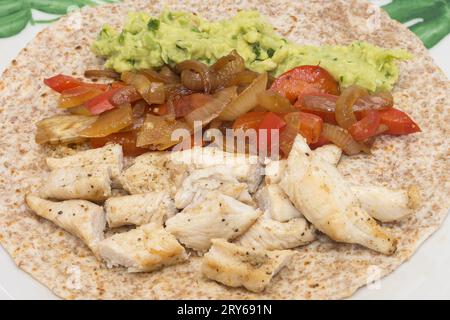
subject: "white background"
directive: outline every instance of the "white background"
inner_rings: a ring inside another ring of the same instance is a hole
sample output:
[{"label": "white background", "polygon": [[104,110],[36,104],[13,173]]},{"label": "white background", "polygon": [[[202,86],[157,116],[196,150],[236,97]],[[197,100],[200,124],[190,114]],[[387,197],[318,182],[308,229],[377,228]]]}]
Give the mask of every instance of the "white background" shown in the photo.
[{"label": "white background", "polygon": [[[415,255],[390,275],[382,280],[377,285],[360,289],[352,299],[450,299],[450,219],[447,219],[442,228],[426,241]],[[0,247],[0,299],[57,299],[54,295],[45,287],[17,268],[4,249]],[[19,52],[45,25],[28,26],[20,35],[6,39],[0,39],[0,73]],[[448,55],[450,51],[450,35],[430,50],[430,54],[449,77],[450,71],[450,60]],[[49,18],[50,16],[35,12],[33,14],[35,18]],[[379,4],[383,4],[389,1],[373,1]]]}]

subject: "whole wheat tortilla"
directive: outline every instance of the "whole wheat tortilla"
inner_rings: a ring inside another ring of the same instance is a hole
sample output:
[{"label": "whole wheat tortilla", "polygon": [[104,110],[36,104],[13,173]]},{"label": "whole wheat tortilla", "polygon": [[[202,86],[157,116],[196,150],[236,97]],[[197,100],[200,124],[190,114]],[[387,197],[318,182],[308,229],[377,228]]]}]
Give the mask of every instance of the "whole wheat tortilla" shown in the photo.
[{"label": "whole wheat tortilla", "polygon": [[267,16],[281,34],[300,44],[347,44],[355,40],[362,40],[388,48],[401,47],[414,54],[414,59],[400,64],[400,79],[394,91],[396,106],[412,115],[424,132],[408,136],[378,138],[371,156],[362,155],[342,160],[339,168],[349,180],[359,183],[384,184],[394,187],[404,187],[414,183],[420,187],[424,205],[412,216],[402,222],[384,225],[399,238],[397,254],[388,257],[356,245],[337,244],[324,239],[299,249],[293,261],[276,276],[269,287],[262,294],[254,294],[242,289],[232,289],[203,278],[200,272],[200,259],[192,257],[188,263],[165,268],[158,272],[142,274],[129,274],[121,269],[107,270],[79,240],[29,211],[24,204],[24,195],[38,188],[45,166],[44,160],[50,149],[34,144],[35,122],[56,113],[57,95],[43,85],[42,79],[58,73],[82,76],[85,69],[102,66],[102,61],[94,56],[88,48],[104,23],[121,26],[128,11],[144,10],[157,15],[163,6],[153,1],[135,0],[113,5],[82,9],[81,13],[72,13],[42,32],[24,49],[3,74],[0,83],[0,171],[0,241],[13,258],[16,264],[61,297],[69,299],[127,299],[171,299],[195,298],[218,299],[267,299],[340,298],[349,296],[358,288],[366,284],[367,276],[379,271],[381,277],[391,272],[414,253],[418,246],[442,224],[449,207],[449,107],[449,82],[443,73],[433,62],[419,39],[403,26],[369,3],[350,1],[230,1],[164,1],[168,8],[196,12],[208,19],[224,18],[240,9],[256,9]]}]

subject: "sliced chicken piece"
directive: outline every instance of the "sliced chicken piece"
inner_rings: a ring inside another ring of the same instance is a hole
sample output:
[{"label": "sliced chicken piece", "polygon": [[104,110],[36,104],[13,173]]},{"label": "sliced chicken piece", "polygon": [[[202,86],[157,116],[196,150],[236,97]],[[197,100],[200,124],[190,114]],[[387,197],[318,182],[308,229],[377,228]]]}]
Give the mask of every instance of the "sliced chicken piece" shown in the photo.
[{"label": "sliced chicken piece", "polygon": [[393,254],[396,249],[396,240],[385,232],[367,213],[361,206],[359,201],[354,193],[338,171],[336,167],[313,153],[309,148],[304,138],[299,135],[295,139],[293,147],[289,155],[287,168],[280,185],[293,203],[314,226],[335,241],[360,244],[379,252],[386,254]]},{"label": "sliced chicken piece", "polygon": [[177,208],[181,209],[200,198],[208,191],[217,190],[224,194],[234,198],[240,201],[251,205],[253,202],[252,198],[248,191],[248,187],[246,183],[241,183],[234,177],[227,172],[227,168],[223,166],[216,166],[207,168],[194,170],[183,182],[180,189],[175,196],[175,204]]},{"label": "sliced chicken piece", "polygon": [[287,164],[287,160],[273,160],[275,161],[271,161],[266,165],[265,170],[265,183],[269,185],[270,184],[278,184],[283,176],[286,169]]},{"label": "sliced chicken piece", "polygon": [[217,191],[211,191],[204,196],[201,200],[193,203],[188,206],[181,212],[166,221],[166,229],[175,236],[182,243],[188,247],[201,252],[207,250],[211,244],[211,239],[216,238],[223,238],[229,240],[233,239],[244,233],[257,219],[260,215],[261,211],[232,198]]},{"label": "sliced chicken piece", "polygon": [[362,206],[371,217],[383,222],[387,222],[399,220],[413,213],[420,205],[420,194],[417,187],[413,186],[404,191],[400,189],[396,190],[390,189],[386,187],[376,186],[352,186],[352,191],[356,194]]},{"label": "sliced chicken piece", "polygon": [[122,172],[120,179],[123,188],[131,194],[140,194],[144,193],[165,191],[172,195],[176,192],[187,174],[187,166],[180,164],[173,164],[170,160],[168,153],[162,152],[150,152],[135,158],[134,164]]},{"label": "sliced chicken piece", "polygon": [[314,150],[314,154],[318,156],[322,157],[322,159],[333,165],[337,166],[339,162],[342,155],[342,149],[337,146],[333,144],[329,144],[318,148]]},{"label": "sliced chicken piece", "polygon": [[166,219],[174,215],[177,211],[172,201],[167,193],[163,192],[152,192],[152,193],[129,195],[109,198],[105,203],[106,216],[109,227],[113,228],[128,225],[143,225],[152,222],[162,226]]},{"label": "sliced chicken piece", "polygon": [[[268,163],[265,168],[265,180],[266,184],[276,184],[280,182],[283,176],[287,166],[287,160],[275,160]],[[341,157],[342,153],[342,149],[332,144],[328,144],[330,145],[325,145],[314,150],[313,152],[324,160],[330,163],[330,164],[337,165]]]},{"label": "sliced chicken piece", "polygon": [[268,251],[249,247],[245,247],[230,243],[222,239],[213,239],[211,249],[205,254],[202,264],[202,272],[206,277],[231,287],[238,287],[242,286],[251,291],[256,292],[261,292],[268,286],[271,280],[284,266],[288,264],[295,252],[288,250],[284,250]]},{"label": "sliced chicken piece", "polygon": [[245,247],[252,247],[269,250],[276,250],[289,249],[305,245],[315,240],[315,235],[314,228],[303,218],[294,218],[286,222],[280,222],[264,215],[258,218],[257,222],[250,227],[247,231],[234,242]]},{"label": "sliced chicken piece", "polygon": [[[368,213],[372,217],[383,222],[399,220],[413,212],[417,208],[420,201],[420,196],[417,188],[411,188],[407,190],[393,190],[385,187],[369,186],[358,186],[352,185],[351,188],[354,191],[362,206]],[[281,160],[279,161],[273,161],[269,162],[265,169],[266,173],[265,180],[267,184],[276,184],[280,182],[287,165],[287,160]],[[314,153],[330,164],[337,165],[342,154],[342,150],[336,146],[331,144],[317,148]]]},{"label": "sliced chicken piece", "polygon": [[247,183],[250,193],[254,193],[258,188],[263,176],[263,168],[257,156],[251,155],[237,154],[226,152],[214,147],[207,147],[203,148],[199,147],[195,147],[191,149],[178,152],[173,152],[171,155],[171,160],[176,164],[185,164],[190,168],[199,169],[219,166],[227,168],[225,173],[234,177],[239,181]]},{"label": "sliced chicken piece", "polygon": [[184,249],[172,235],[165,231],[163,227],[150,223],[124,233],[118,233],[102,241],[98,245],[98,251],[99,255],[106,263],[109,268],[116,266],[122,266],[128,269],[128,272],[148,272],[152,271],[187,260],[188,257]]},{"label": "sliced chicken piece", "polygon": [[50,198],[59,200],[82,199],[97,202],[103,201],[111,196],[111,192],[109,168],[105,167],[65,167],[51,171],[41,189],[40,196],[44,198]]},{"label": "sliced chicken piece", "polygon": [[[386,187],[368,186],[363,186],[351,185],[350,187],[360,202],[363,209],[372,217],[383,222],[387,222],[399,220],[411,214],[419,206],[420,200],[420,195],[418,189],[414,187],[407,190],[394,190]],[[266,167],[266,174],[265,181],[268,186],[275,186],[280,182],[285,170],[287,164],[287,160],[271,161]],[[337,159],[337,150],[328,149],[326,155],[324,150],[319,155],[324,160],[334,165]],[[256,194],[256,198],[259,206],[265,209],[268,206],[264,204],[264,200],[268,199],[266,191],[263,196],[258,196],[263,190],[259,190]],[[284,221],[279,218],[272,214],[272,218],[279,221]],[[271,211],[274,212],[291,212],[289,211]],[[317,151],[323,147],[316,149]]]},{"label": "sliced chicken piece", "polygon": [[256,193],[255,197],[258,205],[263,211],[267,212],[269,217],[277,221],[281,222],[285,222],[290,220],[296,218],[302,217],[302,215],[294,206],[291,202],[288,197],[280,186],[276,184],[271,185],[266,185]]},{"label": "sliced chicken piece", "polygon": [[121,145],[117,144],[109,144],[103,147],[78,152],[73,155],[61,158],[47,158],[46,162],[50,170],[71,167],[83,167],[87,168],[101,166],[105,166],[109,168],[112,181],[118,184],[118,179],[123,167],[123,154]]},{"label": "sliced chicken piece", "polygon": [[102,207],[88,201],[82,200],[70,200],[59,202],[55,202],[43,199],[34,195],[26,195],[26,204],[38,215],[51,221],[68,232],[78,237],[96,254],[97,245],[104,237],[103,233],[106,223],[104,212]]}]

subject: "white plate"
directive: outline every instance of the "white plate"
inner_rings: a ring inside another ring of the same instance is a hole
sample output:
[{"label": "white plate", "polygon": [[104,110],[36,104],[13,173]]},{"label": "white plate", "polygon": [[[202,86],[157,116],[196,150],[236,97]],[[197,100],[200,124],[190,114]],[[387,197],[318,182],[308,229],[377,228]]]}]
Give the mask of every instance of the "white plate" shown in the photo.
[{"label": "white plate", "polygon": [[[450,219],[447,219],[441,229],[425,242],[416,254],[393,273],[372,285],[362,288],[351,299],[450,299],[450,251],[449,247]],[[51,291],[24,272],[17,268],[5,250],[0,245],[0,299],[53,299],[57,298]],[[0,73],[7,65],[36,34],[46,26],[40,25],[27,27],[22,33],[14,37],[6,39],[0,39],[1,54],[0,59]],[[450,36],[448,36],[430,51],[430,54],[447,75],[450,76],[450,61],[447,56],[450,51]]]}]

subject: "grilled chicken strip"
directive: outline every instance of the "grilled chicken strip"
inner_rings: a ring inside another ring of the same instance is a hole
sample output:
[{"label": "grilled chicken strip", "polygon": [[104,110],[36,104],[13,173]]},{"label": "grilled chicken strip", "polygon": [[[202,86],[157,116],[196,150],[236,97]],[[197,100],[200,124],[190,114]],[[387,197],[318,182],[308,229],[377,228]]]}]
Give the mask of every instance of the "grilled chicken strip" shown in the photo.
[{"label": "grilled chicken strip", "polygon": [[[284,175],[287,165],[287,160],[275,160],[268,163],[265,168],[265,182],[268,184],[275,184],[279,183]],[[337,165],[341,157],[342,153],[342,149],[332,144],[328,144],[330,145],[325,145],[314,150],[313,152],[324,160],[330,163],[330,164]]]},{"label": "grilled chicken strip", "polygon": [[315,155],[322,157],[322,159],[333,165],[337,166],[341,158],[342,154],[342,149],[337,146],[333,144],[329,144],[318,148],[314,150]]},{"label": "grilled chicken strip", "polygon": [[251,291],[256,292],[261,292],[268,286],[271,280],[290,260],[295,253],[294,251],[286,250],[269,251],[236,245],[228,242],[222,239],[213,239],[211,249],[204,255],[202,266],[202,272],[206,277],[231,287],[238,287],[242,286]]},{"label": "grilled chicken strip", "polygon": [[135,158],[133,165],[123,171],[120,177],[120,181],[124,189],[131,194],[139,194],[151,192],[167,192],[171,195],[175,194],[187,174],[187,166],[180,164],[175,165],[170,161],[170,157],[168,153],[160,152],[149,152]]},{"label": "grilled chicken strip", "polygon": [[121,145],[117,144],[109,144],[100,148],[81,151],[73,155],[61,158],[47,158],[46,161],[48,167],[52,170],[70,167],[83,167],[88,168],[92,167],[105,166],[109,168],[112,181],[117,184],[121,172],[123,167],[123,154]]},{"label": "grilled chicken strip", "polygon": [[281,180],[286,170],[287,165],[287,161],[285,160],[273,160],[275,161],[271,161],[266,165],[265,170],[265,183],[268,185],[274,184],[272,185],[278,184]]},{"label": "grilled chicken strip", "polygon": [[257,219],[260,215],[261,211],[217,191],[211,191],[205,195],[202,199],[189,205],[181,212],[166,221],[166,230],[173,234],[182,243],[188,247],[201,252],[209,249],[212,238],[223,238],[229,240],[233,239],[244,233]]},{"label": "grilled chicken strip", "polygon": [[[410,187],[406,190],[402,189],[391,189],[386,187],[370,186],[365,186],[351,185],[350,187],[360,202],[363,209],[365,209],[370,216],[382,222],[387,222],[399,220],[413,213],[420,203],[420,195],[417,187]],[[278,161],[271,161],[266,167],[266,173],[265,182],[270,185],[275,185],[279,183],[286,170],[287,164],[287,160],[280,160]],[[340,159],[341,153],[341,149],[333,145],[326,145],[316,149],[314,153],[330,164],[336,165]]]},{"label": "grilled chicken strip", "polygon": [[206,192],[210,190],[217,190],[224,194],[234,198],[242,202],[249,204],[253,202],[252,198],[248,191],[248,187],[246,183],[241,183],[227,172],[227,167],[221,166],[195,170],[184,180],[180,189],[175,196],[175,206],[180,209],[184,208],[192,202],[197,200],[199,198]]},{"label": "grilled chicken strip", "polygon": [[406,190],[399,189],[395,190],[379,186],[352,186],[352,191],[355,193],[361,204],[363,209],[366,210],[369,215],[378,220],[384,222],[389,222],[403,219],[405,217],[413,213],[420,205],[420,196],[418,188],[413,185]]},{"label": "grilled chicken strip", "polygon": [[314,228],[303,218],[294,218],[286,222],[279,222],[265,215],[263,215],[241,236],[234,242],[238,244],[247,247],[252,247],[269,250],[276,250],[289,249],[305,245],[315,240],[315,235]]},{"label": "grilled chicken strip", "polygon": [[288,158],[286,173],[282,179],[280,185],[299,211],[318,229],[326,234],[332,239],[339,242],[356,243],[388,255],[394,253],[396,249],[396,240],[385,232],[367,213],[361,206],[358,200],[335,166],[317,156],[311,151],[303,137],[297,135]]},{"label": "grilled chicken strip", "polygon": [[[266,165],[265,170],[265,180],[266,184],[276,184],[280,182],[283,176],[287,166],[287,160],[279,160],[277,161],[271,161]],[[331,164],[336,165],[339,163],[342,153],[342,149],[332,144],[328,144],[330,145],[325,145],[314,150],[313,152],[324,160]]]},{"label": "grilled chicken strip", "polygon": [[153,192],[151,193],[139,194],[116,197],[112,197],[105,201],[105,206],[106,216],[109,227],[113,228],[128,225],[143,225],[152,222],[162,226],[166,219],[176,214],[177,211],[172,201],[167,193],[163,192]]},{"label": "grilled chicken strip", "polygon": [[41,198],[50,198],[59,200],[82,199],[97,202],[103,201],[111,196],[110,176],[108,167],[69,167],[56,169],[50,172],[41,189],[40,194]]},{"label": "grilled chicken strip", "polygon": [[299,218],[303,216],[294,206],[279,185],[274,184],[272,185],[266,185],[255,194],[255,198],[257,202],[259,208],[268,213],[268,216],[273,219],[280,222],[285,222],[290,220],[294,218]]},{"label": "grilled chicken strip", "polygon": [[106,224],[104,212],[102,207],[88,201],[82,200],[70,200],[59,202],[55,202],[43,199],[34,195],[27,195],[25,200],[30,209],[34,211],[38,215],[46,219],[51,221],[68,232],[78,237],[96,254],[97,244],[104,238],[103,232]]},{"label": "grilled chicken strip", "polygon": [[193,169],[200,169],[218,166],[226,167],[228,169],[225,173],[234,177],[239,181],[247,183],[250,193],[254,193],[257,189],[262,179],[263,173],[263,168],[257,156],[231,153],[223,151],[217,148],[211,147],[201,148],[203,147],[195,147],[191,149],[178,152],[173,152],[170,156],[174,164],[184,164]]},{"label": "grilled chicken strip", "polygon": [[150,223],[124,233],[119,233],[101,241],[98,245],[98,251],[99,255],[106,263],[109,268],[116,266],[122,266],[127,268],[128,272],[148,272],[185,261],[188,257],[184,249],[172,235],[165,231],[163,227]]}]

